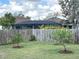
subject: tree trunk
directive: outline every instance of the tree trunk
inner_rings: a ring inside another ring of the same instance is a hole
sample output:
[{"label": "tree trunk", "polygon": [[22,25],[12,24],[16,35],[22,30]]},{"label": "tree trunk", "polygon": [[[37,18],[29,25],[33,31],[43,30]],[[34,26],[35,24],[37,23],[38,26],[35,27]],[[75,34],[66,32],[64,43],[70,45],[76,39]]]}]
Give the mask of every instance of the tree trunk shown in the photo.
[{"label": "tree trunk", "polygon": [[65,44],[63,44],[64,49],[65,53],[67,50]]},{"label": "tree trunk", "polygon": [[79,34],[78,23],[76,27],[75,38],[75,43],[79,44]]}]

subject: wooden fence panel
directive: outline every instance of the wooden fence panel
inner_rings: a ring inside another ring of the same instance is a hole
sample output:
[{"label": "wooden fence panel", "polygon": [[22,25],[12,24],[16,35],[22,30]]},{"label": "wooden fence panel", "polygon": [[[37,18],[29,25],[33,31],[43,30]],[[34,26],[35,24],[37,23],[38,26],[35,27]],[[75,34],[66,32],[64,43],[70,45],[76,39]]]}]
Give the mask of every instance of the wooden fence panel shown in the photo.
[{"label": "wooden fence panel", "polygon": [[21,34],[22,37],[24,41],[26,41],[30,39],[32,34],[32,30],[30,29],[26,29],[28,30],[0,30],[0,44],[5,44],[11,42],[12,37],[17,33]]},{"label": "wooden fence panel", "polygon": [[[0,44],[9,43],[11,40],[14,34],[15,36],[15,33],[20,33],[21,34],[24,41],[29,41],[27,40],[31,39],[31,35],[34,35],[36,37],[37,41],[53,41],[53,32],[58,30],[54,29],[24,29],[18,30],[14,29],[16,30],[0,30]],[[75,39],[75,32],[76,32],[73,28],[73,31],[71,28],[72,33],[73,33],[72,37]]]},{"label": "wooden fence panel", "polygon": [[[53,38],[53,33],[59,29],[34,29],[32,30],[33,34],[34,36],[35,34],[36,39],[39,41],[54,41]],[[72,36],[74,40],[75,38],[75,30],[69,30],[72,31]]]}]

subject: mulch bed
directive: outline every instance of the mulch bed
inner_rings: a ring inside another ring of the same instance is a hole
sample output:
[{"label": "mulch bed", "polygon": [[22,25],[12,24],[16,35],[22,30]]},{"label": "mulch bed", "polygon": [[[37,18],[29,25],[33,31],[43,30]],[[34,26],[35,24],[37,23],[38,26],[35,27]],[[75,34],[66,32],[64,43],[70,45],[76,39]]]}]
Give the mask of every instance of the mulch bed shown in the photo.
[{"label": "mulch bed", "polygon": [[64,54],[72,54],[73,52],[74,51],[66,50],[62,50],[58,51],[59,53]]},{"label": "mulch bed", "polygon": [[23,46],[13,46],[13,48],[23,48]]}]

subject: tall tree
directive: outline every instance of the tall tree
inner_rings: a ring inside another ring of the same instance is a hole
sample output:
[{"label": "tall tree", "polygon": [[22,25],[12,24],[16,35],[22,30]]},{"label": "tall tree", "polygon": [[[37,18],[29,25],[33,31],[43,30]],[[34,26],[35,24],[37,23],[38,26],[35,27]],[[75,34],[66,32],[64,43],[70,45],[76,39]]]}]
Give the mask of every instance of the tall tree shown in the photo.
[{"label": "tall tree", "polygon": [[79,0],[59,0],[59,4],[61,5],[62,9],[62,11],[65,17],[68,18],[69,21],[70,19],[73,25],[73,28],[76,28],[76,36],[75,34],[76,41],[75,39],[76,43],[79,43],[79,29],[78,31],[79,24],[78,26],[79,18]]},{"label": "tall tree", "polygon": [[15,23],[15,18],[11,13],[7,13],[2,17],[0,19],[0,25],[5,26],[3,27],[8,27]]},{"label": "tall tree", "polygon": [[[79,8],[79,0],[59,0],[59,4],[60,4],[62,8],[62,12],[67,19],[71,20],[71,21],[74,25],[76,22],[77,21],[78,21],[79,10],[78,12]],[[76,20],[76,21],[75,22],[75,20]]]}]

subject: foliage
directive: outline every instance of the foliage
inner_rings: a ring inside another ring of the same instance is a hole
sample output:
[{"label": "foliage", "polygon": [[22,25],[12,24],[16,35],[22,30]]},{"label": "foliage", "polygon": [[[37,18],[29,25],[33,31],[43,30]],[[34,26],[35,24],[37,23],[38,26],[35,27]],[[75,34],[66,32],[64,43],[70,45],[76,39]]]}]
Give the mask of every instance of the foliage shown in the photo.
[{"label": "foliage", "polygon": [[49,25],[45,26],[47,25],[43,25],[38,28],[43,29],[60,29],[64,27],[58,26],[53,26]]},{"label": "foliage", "polygon": [[79,14],[79,0],[59,0],[59,4],[60,4],[62,8],[62,12],[66,18],[69,18],[67,19],[71,20],[72,23],[75,23],[75,18],[77,21],[77,17]]},{"label": "foliage", "polygon": [[31,17],[27,16],[26,15],[26,19],[31,19]]},{"label": "foliage", "polygon": [[31,37],[30,41],[36,41],[36,37],[33,35],[31,35]]},{"label": "foliage", "polygon": [[71,44],[72,38],[72,32],[70,30],[66,29],[60,29],[56,30],[54,33],[53,31],[53,36],[55,40],[59,42],[60,44],[65,43],[69,43],[70,42]]},{"label": "foliage", "polygon": [[22,38],[21,34],[17,33],[13,36],[12,41],[13,44],[17,44],[21,42],[22,42]]},{"label": "foliage", "polygon": [[6,27],[11,25],[15,23],[15,18],[11,13],[7,13],[2,17],[0,19],[0,25],[5,26]]}]

